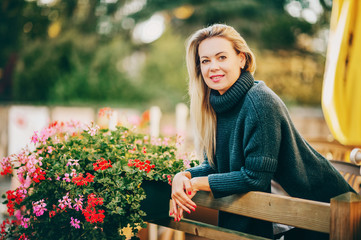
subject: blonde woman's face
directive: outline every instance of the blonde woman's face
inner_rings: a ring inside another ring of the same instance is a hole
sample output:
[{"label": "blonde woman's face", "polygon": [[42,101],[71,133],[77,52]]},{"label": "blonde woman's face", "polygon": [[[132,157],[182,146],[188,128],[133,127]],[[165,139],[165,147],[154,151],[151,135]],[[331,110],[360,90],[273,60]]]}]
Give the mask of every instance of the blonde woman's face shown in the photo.
[{"label": "blonde woman's face", "polygon": [[207,86],[212,89],[217,90],[221,95],[225,93],[236,81],[239,77],[241,72],[241,68],[245,66],[245,57],[243,53],[237,54],[233,47],[231,42],[225,38],[219,37],[213,37],[203,40],[200,44],[198,50],[200,61],[201,72],[204,80]]}]

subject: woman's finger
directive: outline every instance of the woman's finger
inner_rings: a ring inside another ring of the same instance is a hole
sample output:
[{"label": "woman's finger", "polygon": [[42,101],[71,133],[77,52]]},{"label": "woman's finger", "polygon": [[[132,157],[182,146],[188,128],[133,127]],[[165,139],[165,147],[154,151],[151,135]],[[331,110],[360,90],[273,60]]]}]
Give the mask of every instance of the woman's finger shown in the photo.
[{"label": "woman's finger", "polygon": [[178,208],[177,210],[178,207],[174,198],[172,200],[172,211],[175,218],[176,218],[176,217],[178,213]]},{"label": "woman's finger", "polygon": [[172,199],[174,199],[178,201],[177,204],[182,204],[182,206],[184,206],[193,210],[195,210],[196,206],[196,204],[192,201],[190,197],[192,196],[193,198],[194,194],[188,195],[183,191],[185,190],[180,190],[182,191],[174,192],[172,195]]},{"label": "woman's finger", "polygon": [[184,181],[184,189],[185,193],[189,196],[191,195],[193,190],[192,186],[191,181]]},{"label": "woman's finger", "polygon": [[177,216],[178,223],[180,221],[183,216],[183,209],[180,208],[178,212],[178,218]]},{"label": "woman's finger", "polygon": [[190,212],[190,208],[189,210],[182,202],[177,199],[175,199],[176,202],[178,207],[180,207],[177,209],[177,213],[180,209],[186,210],[184,211]]}]

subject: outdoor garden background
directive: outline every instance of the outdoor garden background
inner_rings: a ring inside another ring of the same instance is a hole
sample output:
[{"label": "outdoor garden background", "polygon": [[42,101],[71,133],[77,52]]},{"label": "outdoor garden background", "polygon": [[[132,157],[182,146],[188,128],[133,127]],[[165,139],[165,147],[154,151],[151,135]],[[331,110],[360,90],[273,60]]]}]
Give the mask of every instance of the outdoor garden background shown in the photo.
[{"label": "outdoor garden background", "polygon": [[[188,104],[187,87],[187,75],[185,61],[185,44],[187,37],[197,29],[215,23],[224,23],[234,26],[246,40],[256,55],[257,67],[255,78],[264,81],[286,102],[297,127],[306,138],[334,141],[324,120],[321,108],[321,95],[332,4],[330,0],[181,0],[2,0],[0,4],[0,158],[15,152],[29,141],[33,131],[38,130],[54,120],[98,121],[97,110],[108,106],[116,110],[119,121],[125,121],[151,129],[151,122],[159,127],[159,135],[170,136],[180,133],[184,134],[186,149],[192,151],[192,133],[186,108]],[[11,185],[11,178],[0,176],[0,195]],[[158,112],[159,122],[150,116],[151,112]],[[6,211],[1,205],[1,219]],[[177,108],[181,118],[176,118]]]}]

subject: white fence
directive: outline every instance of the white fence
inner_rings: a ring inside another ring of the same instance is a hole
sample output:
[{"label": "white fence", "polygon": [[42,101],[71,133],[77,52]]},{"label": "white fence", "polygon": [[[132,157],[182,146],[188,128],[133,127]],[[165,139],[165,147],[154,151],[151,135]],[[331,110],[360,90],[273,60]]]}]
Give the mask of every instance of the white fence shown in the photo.
[{"label": "white fence", "polygon": [[[0,158],[17,152],[30,143],[31,136],[33,135],[34,131],[38,131],[45,127],[52,121],[78,121],[84,123],[94,122],[102,126],[107,126],[112,129],[119,123],[129,126],[136,126],[140,124],[142,116],[142,112],[136,109],[118,108],[112,109],[113,113],[108,120],[98,116],[99,109],[88,107],[63,107],[27,106],[16,105],[12,106],[0,106]],[[185,138],[190,139],[192,135],[189,125],[188,108],[185,104],[181,103],[176,106],[175,114],[162,113],[160,107],[154,106],[149,109],[149,130],[151,135],[157,137],[160,135],[169,136],[181,135]]]}]

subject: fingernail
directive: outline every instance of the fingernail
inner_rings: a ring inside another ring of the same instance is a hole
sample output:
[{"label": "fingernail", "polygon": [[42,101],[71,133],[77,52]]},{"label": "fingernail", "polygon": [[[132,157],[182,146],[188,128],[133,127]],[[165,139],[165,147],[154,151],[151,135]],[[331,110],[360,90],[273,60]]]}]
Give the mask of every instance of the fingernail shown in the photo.
[{"label": "fingernail", "polygon": [[188,194],[191,195],[193,193],[190,191],[188,191]]},{"label": "fingernail", "polygon": [[190,211],[186,211],[190,214],[192,212]]},{"label": "fingernail", "polygon": [[170,215],[173,215],[173,212],[170,212]]}]

